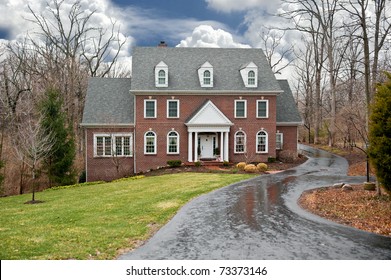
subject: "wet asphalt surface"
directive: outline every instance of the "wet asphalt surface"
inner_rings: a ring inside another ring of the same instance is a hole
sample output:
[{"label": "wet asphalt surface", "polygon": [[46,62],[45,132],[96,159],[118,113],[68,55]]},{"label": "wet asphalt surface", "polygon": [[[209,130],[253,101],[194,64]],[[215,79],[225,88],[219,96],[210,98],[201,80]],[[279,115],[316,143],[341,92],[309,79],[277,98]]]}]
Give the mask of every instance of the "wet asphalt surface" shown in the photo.
[{"label": "wet asphalt surface", "polygon": [[195,199],[183,207],[173,219],[161,229],[143,246],[129,253],[123,255],[118,259],[238,259],[299,260],[318,259],[346,259],[350,260],[363,259],[391,259],[391,238],[369,233],[345,226],[323,219],[304,210],[297,205],[297,201],[303,191],[340,182],[351,183],[363,183],[366,177],[346,177],[348,165],[345,159],[300,144],[300,148],[309,158],[306,163],[296,168],[272,175],[261,176],[226,187]]}]

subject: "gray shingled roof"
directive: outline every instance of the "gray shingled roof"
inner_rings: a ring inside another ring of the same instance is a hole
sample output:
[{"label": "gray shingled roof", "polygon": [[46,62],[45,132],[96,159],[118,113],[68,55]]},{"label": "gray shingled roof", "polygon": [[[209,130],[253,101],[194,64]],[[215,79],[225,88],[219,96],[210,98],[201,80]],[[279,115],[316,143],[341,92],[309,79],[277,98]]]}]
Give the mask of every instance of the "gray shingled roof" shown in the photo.
[{"label": "gray shingled roof", "polygon": [[[136,47],[133,51],[132,85],[131,88],[134,91],[153,91],[157,92],[170,90],[177,91],[201,91],[221,90],[238,91],[249,91],[280,92],[281,90],[267,61],[261,49],[199,48],[178,48],[156,47]],[[253,61],[258,67],[258,88],[246,88],[240,74],[240,68]],[[211,88],[202,88],[200,85],[197,71],[207,60],[213,67],[214,75],[214,86]],[[162,61],[168,65],[168,88],[155,88],[155,66]]]},{"label": "gray shingled roof", "polygon": [[121,125],[125,125],[134,124],[134,96],[129,91],[131,87],[131,78],[95,78],[89,78],[86,98],[83,116],[82,125],[86,126],[91,125],[110,125],[114,124]]},{"label": "gray shingled roof", "polygon": [[277,96],[277,123],[301,123],[302,121],[301,117],[298,111],[293,95],[287,80],[278,80],[279,85],[284,92]]}]

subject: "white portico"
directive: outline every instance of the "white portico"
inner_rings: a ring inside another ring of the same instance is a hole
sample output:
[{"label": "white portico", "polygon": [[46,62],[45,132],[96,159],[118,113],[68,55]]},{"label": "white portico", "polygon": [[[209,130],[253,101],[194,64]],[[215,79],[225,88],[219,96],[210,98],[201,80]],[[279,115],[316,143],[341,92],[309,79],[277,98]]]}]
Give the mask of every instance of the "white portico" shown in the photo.
[{"label": "white portico", "polygon": [[229,136],[230,128],[233,124],[213,103],[212,101],[208,100],[203,105],[186,123],[188,130],[188,162],[196,162],[202,159],[214,159],[220,161],[229,161]]}]

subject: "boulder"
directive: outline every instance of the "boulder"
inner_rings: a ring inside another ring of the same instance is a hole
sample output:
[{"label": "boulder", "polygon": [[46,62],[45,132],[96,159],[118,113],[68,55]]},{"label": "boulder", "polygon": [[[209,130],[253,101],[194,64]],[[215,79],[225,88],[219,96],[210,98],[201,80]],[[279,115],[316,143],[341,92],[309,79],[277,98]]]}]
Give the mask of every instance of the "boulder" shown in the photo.
[{"label": "boulder", "polygon": [[344,183],[337,183],[333,185],[333,188],[337,188],[335,189],[341,188],[346,184]]},{"label": "boulder", "polygon": [[353,191],[353,189],[351,185],[347,184],[346,184],[342,186],[342,190],[345,191]]}]

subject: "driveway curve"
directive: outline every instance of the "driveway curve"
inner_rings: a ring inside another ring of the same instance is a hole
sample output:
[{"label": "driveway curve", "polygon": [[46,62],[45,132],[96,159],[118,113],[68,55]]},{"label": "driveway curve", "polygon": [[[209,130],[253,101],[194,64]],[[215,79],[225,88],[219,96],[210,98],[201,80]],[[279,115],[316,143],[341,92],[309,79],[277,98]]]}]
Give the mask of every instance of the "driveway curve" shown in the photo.
[{"label": "driveway curve", "polygon": [[391,238],[369,233],[332,222],[319,217],[304,210],[297,205],[297,200],[304,190],[333,184],[337,182],[354,183],[365,182],[365,177],[347,177],[348,164],[345,159],[301,144],[300,148],[309,158],[303,165],[277,174],[261,176],[237,183],[199,197],[184,206],[172,220],[158,231],[145,245],[122,256],[118,259],[275,259],[281,260],[302,259],[391,259]]}]

